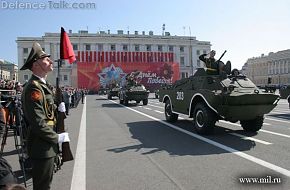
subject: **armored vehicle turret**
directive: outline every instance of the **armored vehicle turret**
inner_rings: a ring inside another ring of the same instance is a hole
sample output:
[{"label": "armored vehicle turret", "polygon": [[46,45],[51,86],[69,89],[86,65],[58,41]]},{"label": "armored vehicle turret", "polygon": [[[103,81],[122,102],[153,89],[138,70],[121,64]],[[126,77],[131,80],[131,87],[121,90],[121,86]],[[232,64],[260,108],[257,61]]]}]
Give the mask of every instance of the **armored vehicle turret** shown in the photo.
[{"label": "armored vehicle turret", "polygon": [[165,116],[167,121],[174,122],[178,120],[178,114],[185,114],[189,116],[189,118],[193,118],[193,125],[198,134],[209,134],[213,133],[216,121],[221,120],[229,121],[234,123],[239,121],[242,127],[246,131],[250,131],[255,132],[261,129],[264,119],[264,115],[270,112],[277,104],[279,100],[279,95],[277,95],[263,91],[255,86],[250,79],[245,76],[240,74],[235,70],[229,75],[208,75],[203,68],[198,68],[193,76],[176,81],[174,84],[165,86],[159,90],[159,101],[165,103]]},{"label": "armored vehicle turret", "polygon": [[145,86],[137,82],[136,78],[139,74],[141,72],[136,71],[131,73],[126,76],[126,83],[119,91],[119,96],[120,104],[128,105],[129,101],[135,100],[137,104],[138,103],[143,102],[143,105],[147,105],[148,104],[148,100],[149,92],[150,91],[146,90]]}]

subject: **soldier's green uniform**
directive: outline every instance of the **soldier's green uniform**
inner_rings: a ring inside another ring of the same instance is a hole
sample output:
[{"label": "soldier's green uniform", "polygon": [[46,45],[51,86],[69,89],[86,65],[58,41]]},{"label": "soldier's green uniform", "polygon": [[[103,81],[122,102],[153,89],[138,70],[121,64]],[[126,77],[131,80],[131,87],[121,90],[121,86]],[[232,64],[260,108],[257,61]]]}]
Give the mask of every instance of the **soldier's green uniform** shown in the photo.
[{"label": "soldier's green uniform", "polygon": [[218,75],[219,73],[219,65],[214,58],[206,58],[204,57],[208,54],[203,54],[199,56],[199,59],[204,62],[207,68],[206,73],[210,75]]},{"label": "soldier's green uniform", "polygon": [[[54,161],[56,155],[58,151],[58,135],[53,129],[56,120],[55,115],[55,111],[56,107],[54,103],[54,96],[52,91],[48,87],[41,79],[34,75],[30,79],[26,84],[22,94],[23,108],[24,114],[29,126],[29,130],[27,140],[27,144],[28,154],[32,161],[33,167],[32,165],[33,188],[35,190],[45,190],[50,189],[50,185],[53,177]],[[30,53],[28,60],[32,60],[31,62],[27,61],[20,70],[22,70],[27,68],[30,69],[33,62],[38,59],[42,56],[50,56],[44,52],[40,48],[39,43],[37,46],[33,45],[32,51],[35,53]]]}]

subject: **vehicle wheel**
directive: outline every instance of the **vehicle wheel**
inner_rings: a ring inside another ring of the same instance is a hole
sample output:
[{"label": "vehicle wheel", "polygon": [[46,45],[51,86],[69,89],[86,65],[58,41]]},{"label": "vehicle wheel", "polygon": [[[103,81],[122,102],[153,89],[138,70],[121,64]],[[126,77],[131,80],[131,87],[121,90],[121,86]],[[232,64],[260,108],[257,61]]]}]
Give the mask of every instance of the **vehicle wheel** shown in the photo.
[{"label": "vehicle wheel", "polygon": [[264,116],[259,116],[254,119],[252,120],[246,120],[240,121],[242,128],[246,131],[251,132],[255,132],[259,131],[262,127],[264,119]]},{"label": "vehicle wheel", "polygon": [[135,102],[138,104],[141,102],[139,100]]},{"label": "vehicle wheel", "polygon": [[194,127],[195,129],[198,134],[207,135],[211,134],[214,132],[214,128],[216,120],[217,120],[216,117],[215,113],[203,103],[199,103],[195,106],[194,113],[194,121],[193,119]]},{"label": "vehicle wheel", "polygon": [[165,104],[165,115],[166,121],[171,122],[172,122],[172,123],[177,121],[178,119],[178,114],[172,113],[171,104],[169,100],[167,100]]},{"label": "vehicle wheel", "polygon": [[148,103],[148,99],[144,99],[143,101],[143,105],[147,105]]}]

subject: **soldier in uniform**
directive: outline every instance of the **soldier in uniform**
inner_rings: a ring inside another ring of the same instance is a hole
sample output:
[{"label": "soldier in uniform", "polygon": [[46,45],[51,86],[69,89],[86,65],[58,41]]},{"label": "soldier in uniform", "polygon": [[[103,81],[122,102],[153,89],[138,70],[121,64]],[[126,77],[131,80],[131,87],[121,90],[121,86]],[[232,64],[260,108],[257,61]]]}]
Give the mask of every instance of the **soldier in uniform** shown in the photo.
[{"label": "soldier in uniform", "polygon": [[49,59],[50,55],[44,52],[38,43],[34,43],[30,53],[26,61],[20,70],[30,69],[33,73],[30,79],[26,84],[22,93],[23,109],[25,118],[28,123],[29,130],[27,140],[27,146],[28,154],[32,161],[32,167],[33,189],[36,190],[46,190],[50,189],[51,182],[52,182],[55,158],[58,152],[58,143],[67,142],[69,141],[68,133],[57,134],[54,130],[56,122],[56,117],[55,112],[57,107],[54,103],[54,95],[46,81],[47,74],[53,70],[53,62]]},{"label": "soldier in uniform", "polygon": [[208,54],[203,54],[199,56],[199,59],[204,62],[207,68],[207,74],[212,75],[218,75],[222,72],[224,71],[226,74],[230,74],[231,68],[231,63],[232,62],[228,61],[225,66],[222,62],[219,61],[219,63],[214,57],[216,53],[215,50],[210,51],[209,58],[206,58],[206,57]]}]

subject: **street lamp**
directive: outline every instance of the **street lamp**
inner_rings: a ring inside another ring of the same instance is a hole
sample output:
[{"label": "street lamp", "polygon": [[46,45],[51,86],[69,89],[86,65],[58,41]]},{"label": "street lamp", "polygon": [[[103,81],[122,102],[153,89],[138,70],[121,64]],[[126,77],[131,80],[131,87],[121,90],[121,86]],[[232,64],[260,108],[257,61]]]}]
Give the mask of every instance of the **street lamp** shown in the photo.
[{"label": "street lamp", "polygon": [[190,59],[190,63],[191,75],[193,75],[193,69],[192,54],[192,44],[191,40],[192,42],[191,33],[191,29],[189,25],[190,40],[189,38],[190,42],[189,50],[190,52],[189,51]]},{"label": "street lamp", "polygon": [[3,76],[3,72],[2,63],[1,66],[1,75],[0,79],[2,80],[3,79],[2,74]]}]

